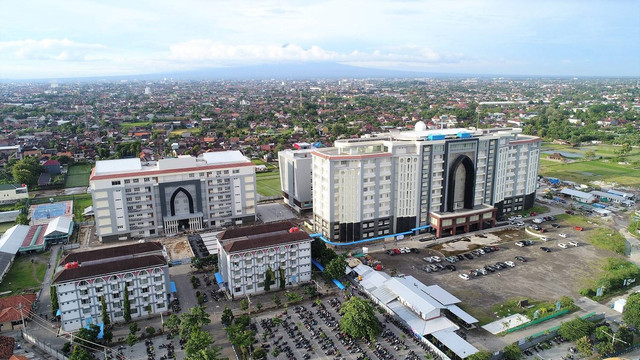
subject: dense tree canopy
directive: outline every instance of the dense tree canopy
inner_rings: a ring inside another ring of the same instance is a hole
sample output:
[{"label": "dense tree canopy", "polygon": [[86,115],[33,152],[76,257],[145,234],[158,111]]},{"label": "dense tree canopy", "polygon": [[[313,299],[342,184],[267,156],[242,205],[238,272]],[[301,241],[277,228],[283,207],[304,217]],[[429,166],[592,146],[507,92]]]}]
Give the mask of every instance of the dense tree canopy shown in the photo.
[{"label": "dense tree canopy", "polygon": [[16,183],[20,183],[28,185],[29,187],[33,187],[37,185],[37,182],[41,172],[42,172],[42,166],[38,162],[38,160],[34,157],[29,156],[17,161],[11,168],[11,172],[13,179]]},{"label": "dense tree canopy", "polygon": [[380,334],[381,330],[375,316],[375,310],[369,301],[355,296],[343,303],[340,309],[340,313],[342,317],[339,322],[340,329],[354,338],[366,338],[374,340],[376,336]]},{"label": "dense tree canopy", "polygon": [[627,302],[624,308],[623,315],[623,320],[628,324],[635,327],[640,327],[640,293],[633,293],[627,298]]},{"label": "dense tree canopy", "polygon": [[590,321],[578,318],[562,323],[558,330],[558,334],[567,339],[571,341],[574,341],[583,337],[589,336],[593,333],[595,329],[595,325]]}]

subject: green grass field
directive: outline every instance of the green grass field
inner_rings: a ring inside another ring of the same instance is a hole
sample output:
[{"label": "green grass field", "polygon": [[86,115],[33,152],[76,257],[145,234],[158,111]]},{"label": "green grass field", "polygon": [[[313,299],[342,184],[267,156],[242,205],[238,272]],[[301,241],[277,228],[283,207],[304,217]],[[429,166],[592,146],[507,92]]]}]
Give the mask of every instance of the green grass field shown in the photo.
[{"label": "green grass field", "polygon": [[611,230],[612,229],[599,228],[594,231],[588,238],[589,242],[596,247],[603,249],[612,251],[619,254],[624,255],[626,250],[626,241],[624,237],[617,231]]},{"label": "green grass field", "polygon": [[150,126],[153,124],[150,122],[126,122],[128,123],[123,123],[120,125],[122,130],[127,130],[134,127],[145,127]]},{"label": "green grass field", "polygon": [[552,177],[564,180],[574,181],[585,185],[591,181],[597,181],[614,182],[621,185],[632,186],[640,186],[640,169],[635,168],[631,165],[621,165],[611,162],[606,162],[602,160],[580,161],[569,163],[563,163],[541,159],[539,169],[539,174],[546,177]]},{"label": "green grass field", "polygon": [[15,222],[6,222],[4,223],[0,223],[0,235],[1,235],[5,232],[10,228],[15,225]]},{"label": "green grass field", "polygon": [[264,173],[256,173],[257,191],[260,195],[267,196],[275,196],[281,194],[281,189],[280,176],[278,171],[272,171]]},{"label": "green grass field", "polygon": [[92,166],[88,164],[79,164],[77,165],[73,165],[69,167],[65,184],[65,188],[84,186],[89,186],[89,177],[92,170]]},{"label": "green grass field", "polygon": [[47,267],[50,252],[46,252],[41,254],[16,257],[12,266],[0,285],[0,292],[12,291],[8,296],[15,295],[26,291],[31,292],[36,292],[43,280]]},{"label": "green grass field", "polygon": [[83,194],[81,195],[75,195],[73,205],[74,221],[79,222],[84,220],[83,212],[86,207],[92,206],[92,199],[91,194]]}]

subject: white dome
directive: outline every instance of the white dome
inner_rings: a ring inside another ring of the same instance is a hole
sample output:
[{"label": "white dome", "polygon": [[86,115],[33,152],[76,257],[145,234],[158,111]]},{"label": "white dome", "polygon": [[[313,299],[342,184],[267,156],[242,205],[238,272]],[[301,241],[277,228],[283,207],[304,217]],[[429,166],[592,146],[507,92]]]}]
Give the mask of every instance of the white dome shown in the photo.
[{"label": "white dome", "polygon": [[414,129],[417,132],[427,131],[427,127],[426,125],[423,121],[419,121],[415,124]]}]

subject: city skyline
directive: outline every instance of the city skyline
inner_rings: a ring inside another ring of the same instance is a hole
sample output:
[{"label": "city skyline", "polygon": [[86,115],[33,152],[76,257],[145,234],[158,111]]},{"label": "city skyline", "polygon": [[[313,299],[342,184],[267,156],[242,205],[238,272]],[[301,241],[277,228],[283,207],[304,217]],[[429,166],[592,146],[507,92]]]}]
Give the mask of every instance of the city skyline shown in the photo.
[{"label": "city skyline", "polygon": [[640,24],[636,18],[640,10],[640,3],[634,1],[540,2],[533,7],[528,2],[360,1],[248,2],[219,3],[193,0],[177,3],[166,1],[140,1],[132,4],[122,1],[106,3],[87,1],[8,3],[0,17],[0,79],[53,78],[148,74],[197,70],[211,68],[282,64],[337,63],[368,68],[436,73],[553,76],[640,76]]}]

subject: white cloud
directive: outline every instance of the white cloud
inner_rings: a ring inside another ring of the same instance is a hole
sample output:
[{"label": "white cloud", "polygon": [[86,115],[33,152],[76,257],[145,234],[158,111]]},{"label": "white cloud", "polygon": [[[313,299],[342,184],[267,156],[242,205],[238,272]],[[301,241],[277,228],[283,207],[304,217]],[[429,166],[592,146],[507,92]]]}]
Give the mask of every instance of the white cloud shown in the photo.
[{"label": "white cloud", "polygon": [[357,63],[367,63],[372,64],[377,62],[384,63],[392,62],[415,63],[424,65],[448,63],[455,63],[464,58],[463,54],[442,54],[430,48],[412,45],[400,47],[387,48],[366,52],[355,50],[344,52],[328,50],[316,45],[305,48],[296,44],[274,45],[233,45],[207,40],[193,40],[170,45],[169,59],[190,63],[213,63],[221,65],[234,64],[255,64],[269,62],[298,61]]},{"label": "white cloud", "polygon": [[107,50],[107,47],[101,44],[75,42],[66,38],[61,39],[48,39],[36,40],[30,39],[0,42],[0,53],[0,57],[7,58],[12,58],[22,60],[46,60],[69,61],[81,61],[96,60],[96,55]]}]

